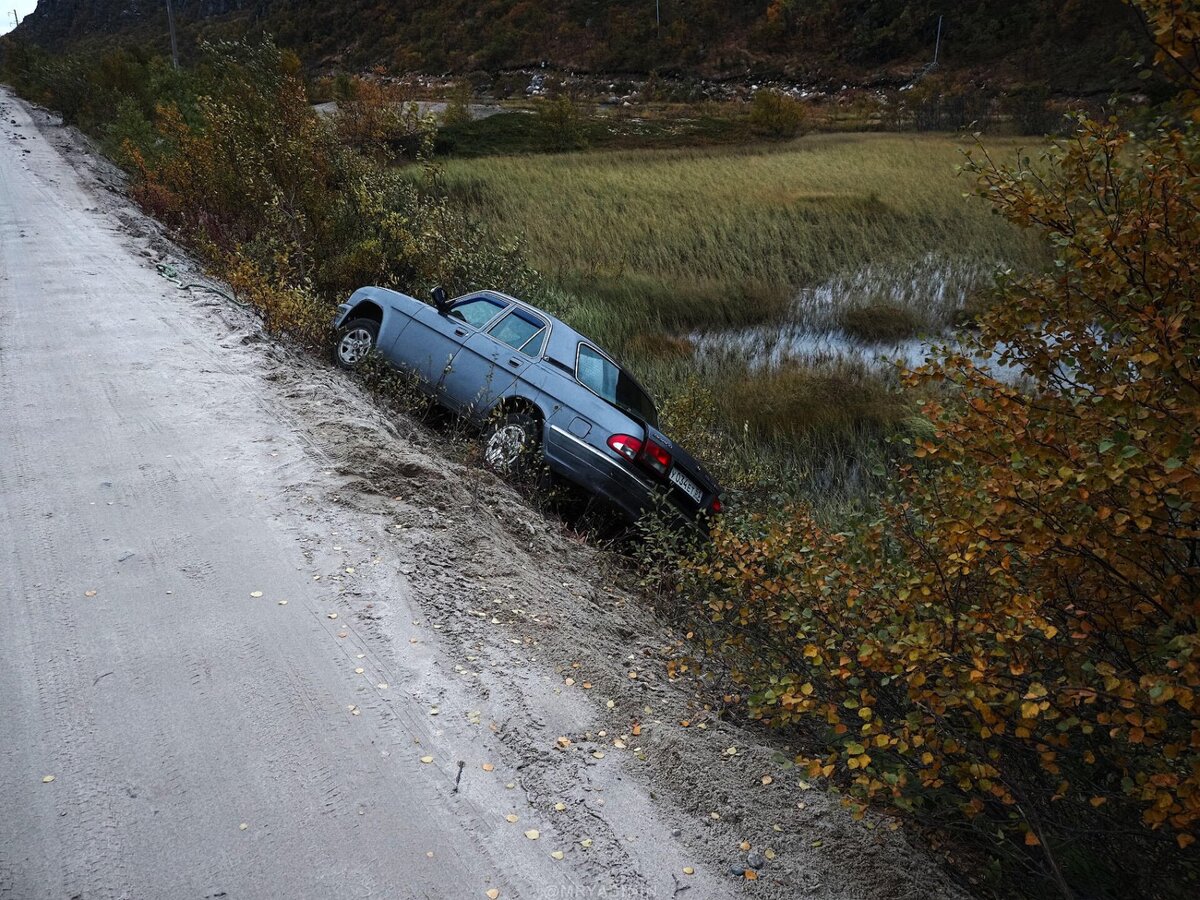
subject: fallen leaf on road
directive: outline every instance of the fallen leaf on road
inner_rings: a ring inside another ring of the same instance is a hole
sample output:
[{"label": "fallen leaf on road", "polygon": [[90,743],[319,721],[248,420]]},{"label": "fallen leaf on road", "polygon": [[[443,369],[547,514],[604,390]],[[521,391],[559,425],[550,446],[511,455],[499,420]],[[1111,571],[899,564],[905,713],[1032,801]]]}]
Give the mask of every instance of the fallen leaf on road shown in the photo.
[{"label": "fallen leaf on road", "polygon": [[561,802],[557,802],[554,806],[555,811],[562,812],[566,810],[565,804]]},{"label": "fallen leaf on road", "polygon": [[524,834],[528,839],[533,840],[538,840],[540,837],[540,833],[537,829],[532,829],[524,832]]},{"label": "fallen leaf on road", "polygon": [[348,636],[348,632],[344,631],[342,631],[337,633],[337,637],[340,638],[345,638]]},{"label": "fallen leaf on road", "polygon": [[282,600],[278,601],[278,605],[285,606],[283,605],[288,605],[288,601],[285,599],[286,600]]},{"label": "fallen leaf on road", "polygon": [[566,748],[571,745],[571,741],[568,737],[564,736],[560,736],[556,742],[559,747]]},{"label": "fallen leaf on road", "polygon": [[586,838],[579,841],[580,846],[585,849],[589,849],[593,843],[592,839]]},{"label": "fallen leaf on road", "polygon": [[683,868],[683,874],[688,875],[693,875],[695,871],[693,867],[689,866]]},{"label": "fallen leaf on road", "polygon": [[338,614],[336,612],[328,614],[328,618],[332,620],[336,620],[338,618]]},{"label": "fallen leaf on road", "polygon": [[550,855],[553,860],[559,861],[563,859],[565,855],[563,851],[553,851]]},{"label": "fallen leaf on road", "polygon": [[728,747],[724,752],[724,754],[731,757],[737,755],[737,747]]},{"label": "fallen leaf on road", "polygon": [[346,573],[353,574],[356,570],[352,567],[347,567],[345,570]]},{"label": "fallen leaf on road", "polygon": [[642,729],[640,723],[634,723],[632,727],[632,732],[631,732],[633,736],[640,736]]},{"label": "fallen leaf on road", "polygon": [[362,674],[365,672],[364,668],[360,667],[359,667],[354,670],[356,675],[357,674]]},{"label": "fallen leaf on road", "polygon": [[777,856],[776,852],[772,849],[768,848],[764,853],[765,858],[769,860],[774,860]]},{"label": "fallen leaf on road", "polygon": [[97,596],[97,591],[94,589],[85,591],[84,595],[89,598]]},{"label": "fallen leaf on road", "polygon": [[519,817],[514,814],[510,814],[505,816],[506,821],[510,823],[515,823],[519,821]]},{"label": "fallen leaf on road", "polygon": [[42,778],[42,782],[47,784],[55,781],[55,775],[47,775]]},{"label": "fallen leaf on road", "polygon": [[761,782],[764,786],[772,784],[774,780],[772,776],[766,775],[762,777]]},{"label": "fallen leaf on road", "polygon": [[592,754],[593,758],[598,759],[603,759],[605,755],[602,751],[594,751]]},{"label": "fallen leaf on road", "polygon": [[500,890],[492,888],[486,891],[486,897],[490,900],[497,900],[500,896]]},{"label": "fallen leaf on road", "polygon": [[495,768],[494,764],[489,763],[485,763],[481,765],[484,772],[493,772]]},{"label": "fallen leaf on road", "polygon": [[583,689],[588,690],[589,690],[593,687],[592,683],[588,682],[585,681],[582,685]]},{"label": "fallen leaf on road", "polygon": [[248,823],[239,823],[239,830],[243,831],[248,829]]},{"label": "fallen leaf on road", "polygon": [[745,879],[749,881],[753,881],[757,880],[759,876],[756,871],[751,869],[747,869],[744,873]]},{"label": "fallen leaf on road", "polygon": [[751,849],[751,845],[748,841],[743,841],[739,846],[742,851],[748,851]]},{"label": "fallen leaf on road", "polygon": [[260,598],[264,595],[262,591],[254,591],[249,594],[253,598]]},{"label": "fallen leaf on road", "polygon": [[567,677],[563,683],[567,686],[571,686],[575,684],[574,678]]},{"label": "fallen leaf on road", "polygon": [[387,683],[381,682],[376,685],[377,689],[382,690],[386,690],[389,686]]},{"label": "fallen leaf on road", "polygon": [[434,706],[430,710],[430,715],[435,716],[439,715],[440,711],[439,707]]},{"label": "fallen leaf on road", "polygon": [[425,764],[429,764],[433,762],[433,756],[424,756],[420,758],[420,762]]}]

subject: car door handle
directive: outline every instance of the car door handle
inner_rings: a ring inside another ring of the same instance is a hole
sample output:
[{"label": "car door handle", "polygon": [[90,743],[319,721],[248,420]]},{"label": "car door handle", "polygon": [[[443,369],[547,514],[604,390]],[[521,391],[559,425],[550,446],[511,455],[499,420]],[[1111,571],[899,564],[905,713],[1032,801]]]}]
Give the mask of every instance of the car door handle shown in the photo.
[{"label": "car door handle", "polygon": [[454,331],[456,335],[461,337],[466,335],[469,333],[465,329],[455,328]]},{"label": "car door handle", "polygon": [[511,367],[518,368],[522,365],[522,360],[515,358],[511,358],[508,362]]}]

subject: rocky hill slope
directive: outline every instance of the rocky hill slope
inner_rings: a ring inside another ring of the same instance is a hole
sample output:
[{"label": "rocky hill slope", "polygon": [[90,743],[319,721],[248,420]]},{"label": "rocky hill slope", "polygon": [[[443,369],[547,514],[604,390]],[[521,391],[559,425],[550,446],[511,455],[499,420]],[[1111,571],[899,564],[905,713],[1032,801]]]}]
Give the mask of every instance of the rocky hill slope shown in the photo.
[{"label": "rocky hill slope", "polygon": [[[1000,77],[1009,81],[1044,82],[1064,91],[1103,91],[1136,75],[1127,60],[1143,53],[1143,38],[1137,16],[1120,0],[969,0],[951,5],[941,0],[679,0],[439,0],[312,2],[308,0],[174,0],[185,53],[201,37],[227,37],[267,31],[300,54],[310,66],[325,68],[374,66],[431,72],[510,69],[545,64],[558,68],[610,72],[662,72],[731,77],[777,74],[799,79],[860,78],[921,67],[933,58],[939,18],[943,16],[940,59],[945,69]],[[166,47],[165,0],[42,0],[15,34],[52,50],[122,35],[151,47]]]}]

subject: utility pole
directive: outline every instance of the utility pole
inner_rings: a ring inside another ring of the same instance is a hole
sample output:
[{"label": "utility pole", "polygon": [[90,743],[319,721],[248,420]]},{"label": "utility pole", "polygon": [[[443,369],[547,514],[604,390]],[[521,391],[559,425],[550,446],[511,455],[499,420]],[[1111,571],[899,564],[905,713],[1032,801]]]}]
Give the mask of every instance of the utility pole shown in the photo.
[{"label": "utility pole", "polygon": [[942,32],[943,16],[939,16],[936,41],[935,44],[935,54],[933,62],[936,67],[938,65],[940,50],[940,40]]},{"label": "utility pole", "polygon": [[656,0],[656,29],[661,29],[661,0]]},{"label": "utility pole", "polygon": [[175,70],[179,70],[179,61],[175,22],[173,8],[172,0],[166,0],[166,4],[171,45],[173,66]]},{"label": "utility pole", "polygon": [[13,23],[14,27],[19,25],[20,21],[17,10],[13,9],[12,12]]}]

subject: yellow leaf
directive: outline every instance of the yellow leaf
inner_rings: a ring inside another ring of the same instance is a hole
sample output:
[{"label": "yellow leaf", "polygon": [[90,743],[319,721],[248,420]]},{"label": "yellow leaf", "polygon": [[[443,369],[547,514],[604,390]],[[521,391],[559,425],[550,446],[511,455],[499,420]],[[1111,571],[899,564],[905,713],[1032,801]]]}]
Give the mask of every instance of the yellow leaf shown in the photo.
[{"label": "yellow leaf", "polygon": [[540,832],[535,829],[531,829],[524,832],[525,837],[531,840],[538,840],[540,837]]},{"label": "yellow leaf", "polygon": [[689,866],[683,868],[683,874],[688,875],[693,875],[695,871],[693,867]]},{"label": "yellow leaf", "polygon": [[1025,833],[1024,843],[1028,846],[1040,846],[1041,842],[1038,838],[1031,830]]},{"label": "yellow leaf", "polygon": [[485,763],[481,765],[484,772],[490,772],[494,771],[495,767],[492,763]]},{"label": "yellow leaf", "polygon": [[51,783],[56,780],[54,775],[47,775],[42,778],[43,783]]},{"label": "yellow leaf", "polygon": [[515,823],[519,821],[519,817],[514,814],[510,814],[505,816],[506,821],[510,823]]},{"label": "yellow leaf", "polygon": [[425,764],[429,764],[434,761],[434,757],[428,755],[420,758],[420,762]]},{"label": "yellow leaf", "polygon": [[550,853],[551,858],[557,861],[561,861],[565,856],[564,852],[560,850],[557,850]]},{"label": "yellow leaf", "polygon": [[494,888],[486,891],[485,896],[490,900],[497,900],[500,896],[500,891]]}]

